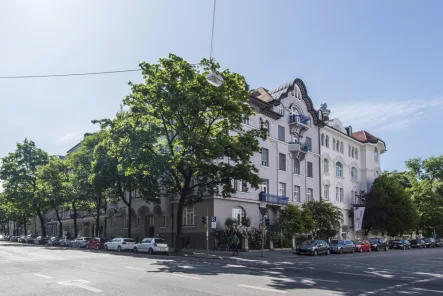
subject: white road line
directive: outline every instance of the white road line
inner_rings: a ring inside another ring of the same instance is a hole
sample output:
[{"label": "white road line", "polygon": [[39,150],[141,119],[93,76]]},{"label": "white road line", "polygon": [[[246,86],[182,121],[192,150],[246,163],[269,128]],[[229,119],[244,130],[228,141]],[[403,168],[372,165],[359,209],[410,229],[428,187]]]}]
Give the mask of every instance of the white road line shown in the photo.
[{"label": "white road line", "polygon": [[127,269],[136,270],[140,271],[144,271],[146,270],[142,268],[128,267],[124,267]]},{"label": "white road line", "polygon": [[81,288],[92,292],[99,293],[104,292],[104,291],[99,289],[88,286],[84,284],[78,283],[80,284],[74,284],[73,286]]},{"label": "white road line", "polygon": [[336,272],[334,273],[341,274],[349,275],[358,276],[367,277],[376,278],[376,276],[370,275],[359,274],[355,273],[340,272]]},{"label": "white road line", "polygon": [[170,275],[178,277],[186,278],[189,279],[200,280],[203,278],[194,277],[181,274],[174,273],[170,273]]},{"label": "white road line", "polygon": [[259,287],[247,285],[239,284],[241,285],[237,285],[240,287],[254,289],[270,292],[285,294],[286,294],[286,291],[283,291],[274,289]]},{"label": "white road line", "polygon": [[422,288],[412,288],[412,290],[424,292],[428,292],[437,293],[443,294],[443,291],[439,290],[426,289]]},{"label": "white road line", "polygon": [[51,279],[54,277],[42,274],[33,274],[33,275],[43,278],[47,279]]}]

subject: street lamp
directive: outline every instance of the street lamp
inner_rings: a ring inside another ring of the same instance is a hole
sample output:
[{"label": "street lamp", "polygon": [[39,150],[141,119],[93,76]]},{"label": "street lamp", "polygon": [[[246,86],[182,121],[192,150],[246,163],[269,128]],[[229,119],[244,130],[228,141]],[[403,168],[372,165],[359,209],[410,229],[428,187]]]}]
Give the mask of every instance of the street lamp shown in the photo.
[{"label": "street lamp", "polygon": [[[224,81],[221,75],[219,75],[213,68],[211,72],[206,76],[206,80],[211,84],[217,87],[220,87],[223,83]],[[212,66],[213,41],[214,37],[215,20],[216,4],[216,0],[214,0],[213,13],[212,33],[211,38],[210,58],[209,60]]]}]

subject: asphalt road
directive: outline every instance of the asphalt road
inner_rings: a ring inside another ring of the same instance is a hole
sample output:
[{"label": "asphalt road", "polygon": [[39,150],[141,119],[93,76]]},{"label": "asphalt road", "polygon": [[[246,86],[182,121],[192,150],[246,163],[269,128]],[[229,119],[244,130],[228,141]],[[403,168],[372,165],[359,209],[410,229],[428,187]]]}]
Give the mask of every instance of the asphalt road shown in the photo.
[{"label": "asphalt road", "polygon": [[198,295],[300,295],[443,295],[443,248],[416,250],[390,250],[386,252],[377,252],[322,256],[315,257],[291,255],[284,259],[266,260],[247,259],[241,256],[227,260],[196,258],[181,258],[170,256],[154,256],[116,253],[112,252],[67,249],[55,247],[28,246],[16,243],[0,242],[0,296],[19,295],[34,296],[69,295]]}]

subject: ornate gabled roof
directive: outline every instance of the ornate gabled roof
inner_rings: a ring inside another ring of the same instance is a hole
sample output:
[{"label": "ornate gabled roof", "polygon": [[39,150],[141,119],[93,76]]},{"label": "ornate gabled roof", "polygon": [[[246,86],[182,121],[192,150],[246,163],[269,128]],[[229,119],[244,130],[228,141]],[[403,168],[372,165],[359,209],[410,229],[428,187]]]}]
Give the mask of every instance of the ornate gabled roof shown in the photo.
[{"label": "ornate gabled roof", "polygon": [[375,136],[364,130],[361,131],[358,131],[353,133],[352,136],[356,139],[363,143],[368,143],[377,144],[379,141],[382,142],[386,150],[386,145],[384,141],[380,139]]}]

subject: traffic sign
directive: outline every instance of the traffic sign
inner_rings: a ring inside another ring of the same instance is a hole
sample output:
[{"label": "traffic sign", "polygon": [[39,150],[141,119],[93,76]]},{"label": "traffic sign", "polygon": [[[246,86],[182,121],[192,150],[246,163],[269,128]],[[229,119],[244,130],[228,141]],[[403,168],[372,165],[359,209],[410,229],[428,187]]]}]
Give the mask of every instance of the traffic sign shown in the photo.
[{"label": "traffic sign", "polygon": [[211,222],[216,222],[216,216],[213,216]]},{"label": "traffic sign", "polygon": [[211,227],[212,229],[216,229],[216,222],[211,222]]},{"label": "traffic sign", "polygon": [[262,225],[263,223],[263,219],[260,219],[259,221],[259,225]]}]

